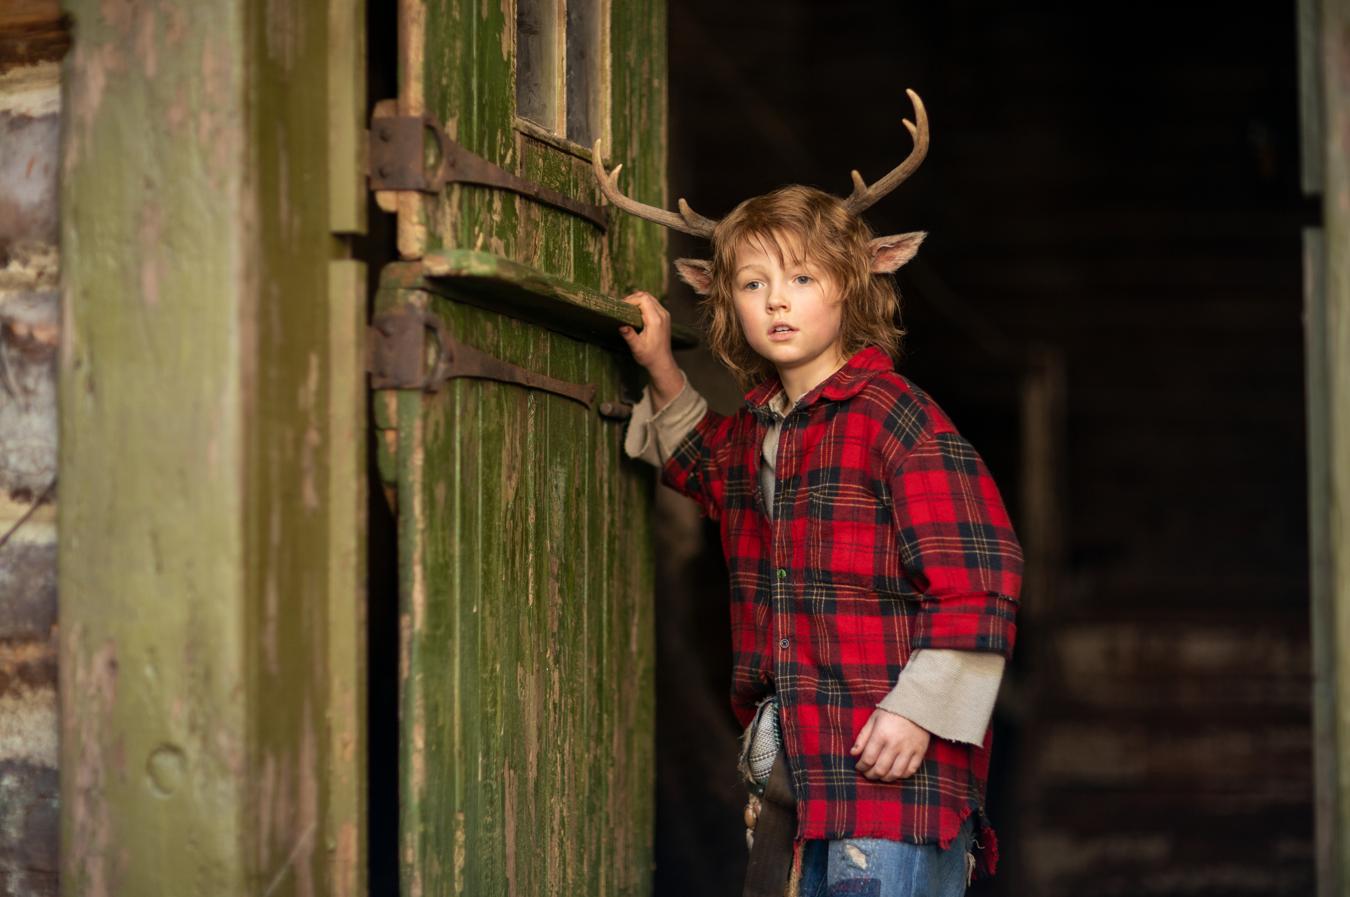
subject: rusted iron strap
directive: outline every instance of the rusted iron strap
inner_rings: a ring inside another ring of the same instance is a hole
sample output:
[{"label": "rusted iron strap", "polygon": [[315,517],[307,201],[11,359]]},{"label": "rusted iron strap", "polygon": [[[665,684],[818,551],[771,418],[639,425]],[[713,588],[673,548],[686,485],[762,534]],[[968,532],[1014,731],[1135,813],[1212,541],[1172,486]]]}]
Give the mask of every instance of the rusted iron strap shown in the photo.
[{"label": "rusted iron strap", "polygon": [[[376,117],[372,119],[369,141],[369,181],[371,190],[411,190],[438,194],[448,182],[469,183],[507,190],[587,219],[604,231],[608,225],[606,215],[600,207],[582,201],[514,174],[472,152],[449,137],[434,118],[425,115]],[[423,137],[428,132],[434,136],[438,147],[437,162],[428,168]]]},{"label": "rusted iron strap", "polygon": [[[456,378],[488,379],[525,386],[566,397],[592,409],[597,389],[594,384],[574,384],[534,372],[502,360],[452,338],[444,322],[437,316],[408,305],[377,314],[369,330],[368,355],[372,389],[418,389],[434,393],[448,380]],[[425,370],[425,334],[429,331],[436,342],[436,356],[429,370]]]}]

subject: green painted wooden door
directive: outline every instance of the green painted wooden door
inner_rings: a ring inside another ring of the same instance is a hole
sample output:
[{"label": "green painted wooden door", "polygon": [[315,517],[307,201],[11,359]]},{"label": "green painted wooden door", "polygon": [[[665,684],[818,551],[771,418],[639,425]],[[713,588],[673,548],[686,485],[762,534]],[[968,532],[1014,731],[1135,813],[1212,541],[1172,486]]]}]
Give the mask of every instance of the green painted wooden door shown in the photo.
[{"label": "green painted wooden door", "polygon": [[[621,456],[622,425],[567,397],[488,379],[456,378],[435,391],[380,390],[375,397],[382,474],[398,498],[401,620],[401,866],[404,894],[645,894],[649,889],[654,795],[651,474]],[[399,110],[444,121],[450,138],[515,174],[593,204],[599,202],[586,147],[598,135],[631,173],[627,189],[650,203],[663,202],[665,13],[661,0],[578,0],[520,3],[403,3]],[[400,262],[385,269],[376,312],[412,308],[439,319],[454,339],[533,372],[596,388],[597,402],[620,400],[635,370],[615,329],[637,317],[615,297],[639,285],[657,291],[663,284],[664,237],[655,227],[610,216],[609,228],[505,190],[456,184],[437,195],[402,193],[384,200],[398,208]]]}]

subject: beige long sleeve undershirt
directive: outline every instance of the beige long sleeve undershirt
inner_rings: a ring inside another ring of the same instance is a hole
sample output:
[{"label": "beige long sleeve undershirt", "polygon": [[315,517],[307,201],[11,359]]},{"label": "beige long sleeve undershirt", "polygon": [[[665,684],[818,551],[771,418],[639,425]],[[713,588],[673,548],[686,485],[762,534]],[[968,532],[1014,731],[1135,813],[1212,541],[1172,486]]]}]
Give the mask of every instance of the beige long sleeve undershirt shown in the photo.
[{"label": "beige long sleeve undershirt", "polygon": [[[876,706],[904,717],[941,738],[982,745],[1006,663],[1003,657],[997,653],[941,649],[924,649],[913,652],[891,692]],[[625,453],[660,468],[684,438],[706,413],[707,401],[691,386],[682,370],[684,385],[677,397],[658,411],[654,411],[649,387],[644,388],[641,400],[634,408],[625,436]],[[761,481],[767,507],[772,507],[776,476],[774,468],[781,420],[791,409],[784,393],[780,392],[771,407],[778,417],[765,435]]]}]

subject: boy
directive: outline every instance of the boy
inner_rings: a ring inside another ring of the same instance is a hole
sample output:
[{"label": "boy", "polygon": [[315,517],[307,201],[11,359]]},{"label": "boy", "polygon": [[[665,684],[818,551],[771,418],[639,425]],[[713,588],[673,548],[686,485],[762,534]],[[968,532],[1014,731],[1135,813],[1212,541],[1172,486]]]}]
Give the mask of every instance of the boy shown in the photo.
[{"label": "boy", "polygon": [[[680,220],[713,237],[713,260],[676,262],[681,276],[706,298],[711,351],[750,389],[745,407],[729,418],[710,410],[677,366],[670,350],[668,313],[646,292],[625,297],[642,312],[643,329],[621,328],[622,335],[651,378],[628,426],[625,451],[660,466],[664,482],[694,499],[720,526],[732,587],[733,711],[745,726],[765,696],[777,694],[783,750],[798,813],[790,889],[806,897],[829,893],[938,897],[963,894],[973,872],[994,873],[997,845],[983,808],[991,737],[989,720],[1005,660],[1012,651],[1023,558],[995,484],[979,457],[933,400],[891,367],[902,334],[893,325],[899,302],[888,275],[914,256],[924,233],[873,239],[854,201],[866,187],[855,174],[857,189],[847,202],[808,187],[791,186],[745,201],[719,223],[700,218],[681,201]],[[597,146],[596,167],[607,196],[635,212],[600,166]],[[906,124],[925,150],[928,131],[922,105],[911,91],[921,127]],[[900,169],[913,170],[918,149]]]}]

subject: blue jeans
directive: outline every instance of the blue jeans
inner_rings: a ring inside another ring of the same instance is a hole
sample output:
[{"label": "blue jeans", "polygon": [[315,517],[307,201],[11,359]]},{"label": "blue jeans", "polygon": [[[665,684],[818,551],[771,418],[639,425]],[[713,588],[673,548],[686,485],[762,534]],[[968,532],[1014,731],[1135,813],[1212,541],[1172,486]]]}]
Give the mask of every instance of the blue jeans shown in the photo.
[{"label": "blue jeans", "polygon": [[958,835],[944,852],[936,845],[868,838],[806,841],[803,854],[800,897],[914,897],[963,897],[967,883],[967,852],[970,848],[974,818],[972,814],[964,823]]}]

